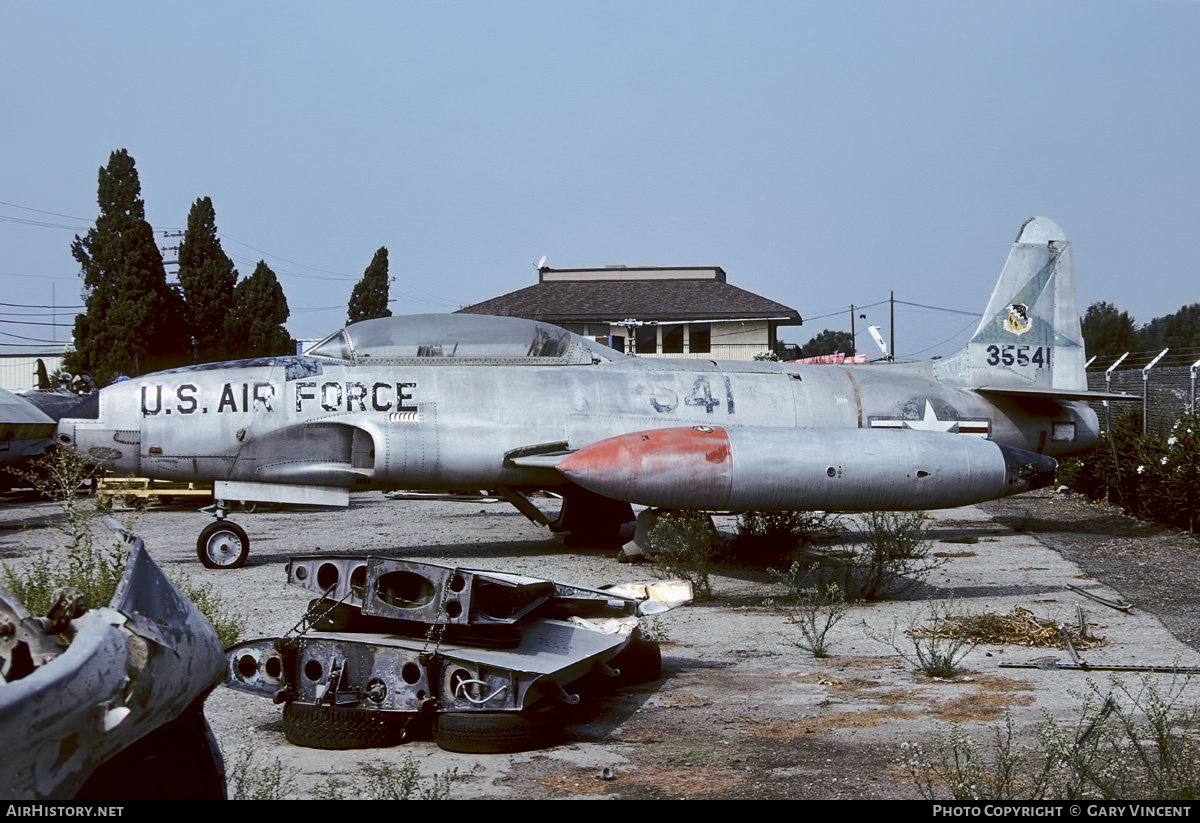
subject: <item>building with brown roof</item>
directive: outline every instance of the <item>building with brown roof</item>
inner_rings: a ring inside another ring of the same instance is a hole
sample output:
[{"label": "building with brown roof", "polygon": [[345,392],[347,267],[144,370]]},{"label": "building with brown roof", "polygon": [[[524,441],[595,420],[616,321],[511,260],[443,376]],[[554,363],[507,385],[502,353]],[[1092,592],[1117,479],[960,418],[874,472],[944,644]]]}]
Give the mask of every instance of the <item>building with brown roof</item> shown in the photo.
[{"label": "building with brown roof", "polygon": [[615,266],[596,269],[564,269],[540,268],[538,284],[458,310],[467,313],[521,317],[552,323],[629,353],[641,356],[693,357],[707,359],[752,359],[756,353],[777,349],[777,327],[803,323],[796,310],[726,283],[726,273],[719,267],[636,267]]}]

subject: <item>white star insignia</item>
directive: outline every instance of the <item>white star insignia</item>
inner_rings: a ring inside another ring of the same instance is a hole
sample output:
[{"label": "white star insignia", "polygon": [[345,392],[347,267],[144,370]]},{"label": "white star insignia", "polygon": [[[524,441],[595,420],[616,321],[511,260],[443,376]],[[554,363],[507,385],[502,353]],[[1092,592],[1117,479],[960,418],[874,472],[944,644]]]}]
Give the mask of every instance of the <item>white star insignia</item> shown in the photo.
[{"label": "white star insignia", "polygon": [[917,430],[939,432],[950,432],[957,428],[958,420],[943,421],[938,419],[929,400],[926,400],[924,415],[921,420],[907,420],[903,421],[905,428]]}]

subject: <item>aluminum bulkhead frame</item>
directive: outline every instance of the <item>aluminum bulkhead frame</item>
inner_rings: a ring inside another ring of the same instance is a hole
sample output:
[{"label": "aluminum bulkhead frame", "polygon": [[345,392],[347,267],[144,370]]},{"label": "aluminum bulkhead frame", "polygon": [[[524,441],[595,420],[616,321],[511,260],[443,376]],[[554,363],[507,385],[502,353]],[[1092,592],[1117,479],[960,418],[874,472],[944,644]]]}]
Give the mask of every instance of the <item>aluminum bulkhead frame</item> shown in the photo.
[{"label": "aluminum bulkhead frame", "polygon": [[603,630],[585,621],[535,619],[525,627],[517,649],[489,649],[441,643],[433,653],[425,641],[375,633],[313,632],[289,640],[261,639],[239,644],[228,651],[227,687],[278,699],[346,706],[383,711],[417,712],[433,700],[437,711],[520,711],[565,689],[588,674],[605,671],[603,665],[614,658],[631,641],[633,621]]},{"label": "aluminum bulkhead frame", "polygon": [[662,581],[631,583],[604,589],[593,589],[510,573],[454,568],[432,563],[365,556],[310,555],[291,557],[287,566],[288,583],[314,592],[329,600],[360,608],[365,615],[420,622],[453,625],[515,624],[532,615],[563,618],[573,615],[643,615],[656,614],[692,600],[691,586],[685,581]]}]

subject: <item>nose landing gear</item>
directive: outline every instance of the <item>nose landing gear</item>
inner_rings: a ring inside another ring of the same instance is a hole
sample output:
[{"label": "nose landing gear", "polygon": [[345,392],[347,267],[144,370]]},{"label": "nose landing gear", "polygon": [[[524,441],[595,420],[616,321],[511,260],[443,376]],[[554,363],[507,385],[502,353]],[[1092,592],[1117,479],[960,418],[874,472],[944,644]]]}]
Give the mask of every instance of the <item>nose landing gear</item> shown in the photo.
[{"label": "nose landing gear", "polygon": [[197,541],[197,553],[201,562],[206,568],[217,569],[239,568],[244,564],[249,552],[249,539],[245,531],[238,525],[224,519],[225,509],[222,501],[217,501],[213,507],[204,510],[216,513],[217,521],[208,525],[200,534]]}]

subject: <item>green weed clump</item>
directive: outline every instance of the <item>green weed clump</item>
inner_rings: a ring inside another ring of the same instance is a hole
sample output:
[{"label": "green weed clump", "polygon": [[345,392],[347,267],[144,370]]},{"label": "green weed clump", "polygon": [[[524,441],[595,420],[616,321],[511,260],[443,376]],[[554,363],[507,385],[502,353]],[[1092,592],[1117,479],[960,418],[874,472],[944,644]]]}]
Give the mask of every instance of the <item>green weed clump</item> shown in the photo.
[{"label": "green weed clump", "polygon": [[278,758],[258,760],[256,750],[251,746],[239,749],[228,772],[227,782],[230,799],[237,800],[282,800],[297,795],[296,777],[301,771],[295,768],[285,767]]},{"label": "green weed clump", "polygon": [[785,590],[783,596],[769,599],[763,604],[780,612],[796,632],[782,635],[786,641],[810,653],[817,658],[828,657],[827,635],[845,616],[851,606],[835,583],[824,586],[808,585],[808,568],[799,561],[795,561],[787,572],[770,571]]},{"label": "green weed clump", "polygon": [[905,766],[921,795],[929,800],[945,797],[963,801],[996,800],[1076,800],[1084,798],[1123,801],[1191,801],[1200,798],[1200,705],[1186,703],[1182,697],[1191,678],[1176,677],[1165,683],[1148,673],[1132,684],[1114,675],[1105,689],[1089,679],[1085,693],[1071,693],[1082,701],[1075,724],[1062,724],[1045,712],[1041,721],[1030,728],[1023,743],[1010,715],[988,745],[977,741],[957,723],[943,732],[929,751],[921,746],[906,746]]},{"label": "green weed clump", "polygon": [[855,531],[855,545],[848,551],[822,559],[813,569],[814,577],[822,589],[836,585],[848,600],[876,600],[901,595],[922,582],[931,573],[948,562],[933,555],[925,533],[925,512],[872,512],[861,515],[861,524]]},{"label": "green weed clump", "polygon": [[[108,606],[124,573],[129,551],[121,535],[109,527],[95,497],[81,491],[95,474],[96,468],[79,454],[66,448],[51,447],[26,470],[17,472],[18,476],[57,504],[63,517],[49,524],[57,546],[40,552],[20,565],[0,564],[0,582],[34,615],[44,615],[52,604],[55,591],[69,587],[82,592],[88,607]],[[247,618],[228,609],[211,583],[195,584],[188,575],[179,575],[175,581],[180,590],[212,622],[224,647],[232,645],[246,628]]]},{"label": "green weed clump", "polygon": [[713,597],[710,575],[712,566],[717,557],[720,541],[708,515],[700,512],[682,511],[669,511],[660,514],[649,535],[649,545],[654,562],[663,568],[667,576],[684,579],[692,584],[694,597],[699,600]]},{"label": "green weed clump", "polygon": [[949,678],[955,675],[963,658],[978,645],[978,640],[971,634],[960,630],[961,626],[972,618],[972,614],[950,599],[943,601],[928,600],[923,608],[911,613],[907,619],[897,618],[889,629],[882,631],[868,627],[865,632],[869,638],[889,645],[909,664],[931,677]]},{"label": "green weed clump", "polygon": [[244,613],[235,612],[228,608],[211,582],[197,583],[186,573],[171,574],[172,580],[184,596],[195,605],[213,626],[223,647],[228,649],[242,636],[249,622],[248,616]]},{"label": "green weed clump", "polygon": [[362,780],[346,781],[331,777],[313,789],[314,798],[329,800],[364,799],[375,800],[444,800],[448,798],[454,782],[457,778],[457,769],[447,771],[422,778],[416,758],[409,753],[395,770],[388,763],[362,765]]},{"label": "green weed clump", "polygon": [[65,587],[75,588],[83,594],[89,606],[103,606],[109,604],[124,571],[127,551],[120,536],[103,526],[93,498],[80,491],[95,474],[95,467],[71,450],[52,446],[27,469],[13,472],[58,505],[62,517],[49,524],[49,529],[54,536],[56,547],[41,552],[18,568],[5,563],[0,568],[0,576],[6,588],[34,615],[43,615],[50,608],[55,590]]},{"label": "green weed clump", "polygon": [[737,535],[731,548],[735,551],[745,551],[784,553],[806,545],[838,531],[842,524],[838,516],[823,512],[795,512],[791,511],[775,512],[749,511],[738,515]]}]

